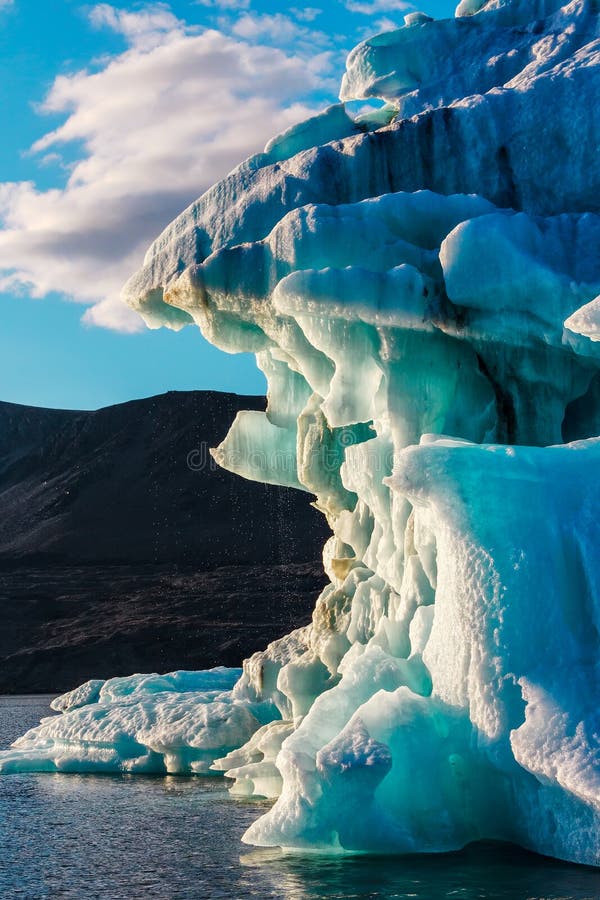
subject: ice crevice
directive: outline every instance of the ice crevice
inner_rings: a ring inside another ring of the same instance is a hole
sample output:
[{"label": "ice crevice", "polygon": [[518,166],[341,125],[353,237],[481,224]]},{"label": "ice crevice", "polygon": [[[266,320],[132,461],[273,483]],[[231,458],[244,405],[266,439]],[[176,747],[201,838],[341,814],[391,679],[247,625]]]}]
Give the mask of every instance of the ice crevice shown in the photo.
[{"label": "ice crevice", "polygon": [[378,98],[383,107],[353,119],[340,104],[279,136],[186,210],[154,243],[123,294],[151,327],[197,325],[209,340],[228,352],[253,351],[269,385],[267,411],[240,413],[214,456],[220,465],[246,477],[308,491],[332,528],[322,559],[330,582],[316,601],[312,621],[245,661],[241,672],[176,673],[90,683],[55,702],[62,715],[45,720],[0,757],[0,770],[226,773],[238,796],[265,796],[276,802],[244,836],[250,844],[340,852],[449,851],[481,838],[506,840],[561,859],[600,864],[599,632],[600,297],[600,29],[597,5],[589,0],[462,0],[455,19],[436,21],[411,13],[404,28],[365,41],[349,55],[341,101]]}]

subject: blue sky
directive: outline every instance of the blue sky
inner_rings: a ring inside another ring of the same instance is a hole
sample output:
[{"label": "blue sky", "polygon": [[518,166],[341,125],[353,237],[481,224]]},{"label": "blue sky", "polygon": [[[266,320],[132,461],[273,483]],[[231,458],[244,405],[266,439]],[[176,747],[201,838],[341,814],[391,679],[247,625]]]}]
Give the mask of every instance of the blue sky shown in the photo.
[{"label": "blue sky", "polygon": [[[46,406],[92,408],[173,389],[210,389],[260,393],[265,383],[251,356],[227,356],[206,343],[197,329],[149,331],[119,300],[119,287],[140,263],[146,246],[180,210],[277,132],[335,100],[346,54],[362,37],[402,24],[403,15],[415,7],[401,0],[310,0],[311,6],[267,0],[174,0],[170,3],[82,3],[77,0],[0,0],[0,300],[3,326],[0,332],[0,400]],[[426,0],[417,7],[436,17],[452,15],[454,5],[444,0]]]}]

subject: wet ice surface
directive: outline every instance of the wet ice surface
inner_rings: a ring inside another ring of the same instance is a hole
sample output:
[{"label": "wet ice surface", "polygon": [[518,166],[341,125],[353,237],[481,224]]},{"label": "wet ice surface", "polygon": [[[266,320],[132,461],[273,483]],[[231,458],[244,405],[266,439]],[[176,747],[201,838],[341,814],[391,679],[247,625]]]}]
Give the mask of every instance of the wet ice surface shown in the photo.
[{"label": "wet ice surface", "polygon": [[[321,898],[415,898],[422,900],[496,898],[502,900],[593,900],[600,895],[600,876],[592,870],[559,864],[512,849],[484,844],[450,856],[396,858],[283,856],[275,851],[247,852],[239,838],[266,804],[232,800],[221,780],[202,778],[33,775],[12,775],[0,777],[0,896],[4,898],[78,898],[110,900],[152,898],[180,898],[204,900],[235,900],[249,897],[288,900],[315,900]],[[4,747],[49,711],[49,697],[0,698],[0,747]]]}]

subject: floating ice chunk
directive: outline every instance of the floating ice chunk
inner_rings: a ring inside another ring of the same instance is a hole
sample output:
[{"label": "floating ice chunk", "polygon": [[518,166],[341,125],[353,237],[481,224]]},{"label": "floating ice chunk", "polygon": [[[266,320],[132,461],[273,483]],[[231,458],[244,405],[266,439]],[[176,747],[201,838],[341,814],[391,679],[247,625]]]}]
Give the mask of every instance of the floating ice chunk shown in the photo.
[{"label": "floating ice chunk", "polygon": [[246,742],[264,722],[279,716],[270,703],[253,703],[233,698],[231,689],[242,671],[220,668],[202,672],[176,672],[169,675],[139,675],[106,681],[100,692],[90,689],[89,684],[61,699],[64,714],[45,719],[0,755],[0,772],[45,771],[78,772],[108,772],[188,774],[208,773],[214,760]]},{"label": "floating ice chunk", "polygon": [[104,768],[108,771],[206,771],[227,771],[238,794],[280,795],[273,808],[246,833],[248,842],[320,849],[399,852],[454,849],[478,838],[499,838],[572,861],[600,864],[600,792],[598,782],[599,489],[600,369],[596,299],[600,292],[599,11],[586,0],[562,6],[560,0],[467,0],[455,20],[416,21],[362,43],[349,55],[342,98],[376,98],[386,105],[352,123],[340,106],[291,129],[192,204],[151,246],[141,270],[126,286],[125,297],[152,325],[196,322],[208,339],[229,352],[254,351],[270,385],[267,412],[241,415],[215,455],[224,465],[249,477],[300,487],[313,493],[333,532],[323,551],[329,583],[318,598],[311,622],[248,659],[236,687],[155,676],[80,691],[64,704],[89,702],[41,725],[0,760],[4,768]]},{"label": "floating ice chunk", "polygon": [[[377,98],[386,105],[350,126],[340,107],[279,138],[269,152],[247,162],[183,213],[156,241],[125,293],[129,303],[155,317],[157,295],[195,320],[208,338],[226,349],[256,351],[270,386],[267,414],[238,422],[218,453],[244,475],[300,485],[314,493],[334,532],[323,553],[329,583],[318,599],[311,623],[248,660],[232,696],[241,703],[273,703],[286,723],[271,724],[217,767],[234,775],[236,792],[281,793],[275,805],[245,835],[251,843],[337,850],[449,850],[481,837],[498,838],[578,862],[599,863],[598,720],[598,440],[555,446],[568,436],[592,438],[600,426],[600,382],[595,300],[600,291],[600,186],[597,11],[584,0],[562,6],[560,0],[464,0],[454,21],[409,17],[404,28],[364,41],[349,55],[341,99]],[[286,480],[272,454],[283,449],[293,457],[293,480]]]}]

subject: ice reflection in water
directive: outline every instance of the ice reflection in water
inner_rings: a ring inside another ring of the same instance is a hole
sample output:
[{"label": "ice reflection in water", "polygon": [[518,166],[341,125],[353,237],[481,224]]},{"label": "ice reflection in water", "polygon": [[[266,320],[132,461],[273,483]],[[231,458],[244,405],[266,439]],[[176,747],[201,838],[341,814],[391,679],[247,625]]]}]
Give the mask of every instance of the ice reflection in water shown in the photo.
[{"label": "ice reflection in water", "polygon": [[480,900],[588,900],[600,897],[600,875],[593,870],[564,865],[523,852],[517,848],[490,844],[473,845],[459,854],[406,858],[292,856],[270,851],[255,851],[241,857],[242,865],[256,869],[262,882],[271,879],[266,896],[281,896],[288,900],[315,900],[319,898],[369,898],[433,900]]}]

